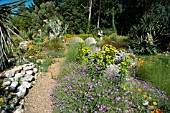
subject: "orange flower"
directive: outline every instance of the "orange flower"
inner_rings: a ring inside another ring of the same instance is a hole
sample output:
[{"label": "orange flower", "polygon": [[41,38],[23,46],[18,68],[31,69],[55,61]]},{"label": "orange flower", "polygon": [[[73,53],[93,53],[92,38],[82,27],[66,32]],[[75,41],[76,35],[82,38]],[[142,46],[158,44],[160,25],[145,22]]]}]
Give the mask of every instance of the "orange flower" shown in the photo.
[{"label": "orange flower", "polygon": [[143,64],[143,60],[144,59],[140,58],[138,60],[138,66],[144,65]]},{"label": "orange flower", "polygon": [[38,54],[35,54],[35,57],[38,57]]},{"label": "orange flower", "polygon": [[143,98],[147,98],[147,95],[143,95]]},{"label": "orange flower", "polygon": [[142,92],[142,89],[140,88],[136,89],[139,91],[137,92]]},{"label": "orange flower", "polygon": [[39,59],[35,62],[40,63],[41,63],[41,60]]},{"label": "orange flower", "polygon": [[158,102],[153,102],[153,106],[154,104],[156,107],[157,103]]},{"label": "orange flower", "polygon": [[52,77],[52,70],[50,69],[49,71]]},{"label": "orange flower", "polygon": [[72,39],[70,38],[65,38],[66,41],[70,41]]},{"label": "orange flower", "polygon": [[157,108],[156,113],[162,113],[164,112],[160,109],[158,109]]},{"label": "orange flower", "polygon": [[8,85],[6,84],[2,84],[3,87],[6,87]]},{"label": "orange flower", "polygon": [[154,110],[154,106],[150,106],[150,110]]},{"label": "orange flower", "polygon": [[152,113],[156,113],[153,111],[149,112]]},{"label": "orange flower", "polygon": [[17,37],[13,37],[13,39],[15,42],[18,38]]},{"label": "orange flower", "polygon": [[3,102],[3,98],[0,98],[0,103]]},{"label": "orange flower", "polygon": [[152,97],[148,97],[149,100],[152,100]]},{"label": "orange flower", "polygon": [[30,51],[33,47],[33,45],[29,45],[28,48]]}]

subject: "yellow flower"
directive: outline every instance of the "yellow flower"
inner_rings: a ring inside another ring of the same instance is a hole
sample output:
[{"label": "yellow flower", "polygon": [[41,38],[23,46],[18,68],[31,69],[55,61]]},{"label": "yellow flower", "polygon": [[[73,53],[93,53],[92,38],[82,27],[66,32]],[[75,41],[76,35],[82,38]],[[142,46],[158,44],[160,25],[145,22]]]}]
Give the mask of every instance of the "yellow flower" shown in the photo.
[{"label": "yellow flower", "polygon": [[153,111],[149,112],[152,113],[156,113]]},{"label": "yellow flower", "polygon": [[154,110],[154,106],[150,106],[150,110]]},{"label": "yellow flower", "polygon": [[152,100],[152,97],[148,97],[149,100]]},{"label": "yellow flower", "polygon": [[139,91],[137,92],[142,92],[142,89],[140,88],[136,89]]},{"label": "yellow flower", "polygon": [[0,102],[3,102],[3,98],[0,98]]},{"label": "yellow flower", "polygon": [[143,98],[146,98],[147,96],[148,95],[143,95]]},{"label": "yellow flower", "polygon": [[156,107],[157,103],[158,102],[153,102],[153,106],[154,104]]},{"label": "yellow flower", "polygon": [[12,95],[14,95],[14,93],[12,92],[9,93]]}]

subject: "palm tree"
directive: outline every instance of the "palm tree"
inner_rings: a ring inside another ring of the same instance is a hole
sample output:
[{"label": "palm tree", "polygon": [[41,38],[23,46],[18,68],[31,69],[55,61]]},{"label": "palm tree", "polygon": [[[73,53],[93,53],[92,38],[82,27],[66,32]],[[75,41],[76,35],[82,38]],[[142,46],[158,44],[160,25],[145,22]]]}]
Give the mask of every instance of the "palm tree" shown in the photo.
[{"label": "palm tree", "polygon": [[17,35],[14,31],[14,29],[16,29],[12,24],[10,21],[11,17],[11,16],[15,14],[14,10],[13,12],[12,10],[25,2],[24,0],[17,0],[17,1],[4,4],[1,4],[0,7],[0,71],[4,70],[6,68],[8,61],[8,57],[10,53],[13,53],[13,44],[11,36],[11,34]]}]

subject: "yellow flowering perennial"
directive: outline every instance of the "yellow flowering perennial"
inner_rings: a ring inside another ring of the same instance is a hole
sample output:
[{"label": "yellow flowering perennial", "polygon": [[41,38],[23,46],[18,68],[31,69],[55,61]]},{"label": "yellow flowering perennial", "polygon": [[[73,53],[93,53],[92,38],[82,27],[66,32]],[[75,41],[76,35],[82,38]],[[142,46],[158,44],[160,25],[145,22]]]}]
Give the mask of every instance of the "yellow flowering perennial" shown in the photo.
[{"label": "yellow flowering perennial", "polygon": [[149,100],[152,100],[152,97],[148,97]]},{"label": "yellow flowering perennial", "polygon": [[137,92],[142,92],[142,89],[140,88],[136,89],[139,91]]},{"label": "yellow flowering perennial", "polygon": [[156,107],[157,103],[158,102],[153,102],[153,106],[154,104]]},{"label": "yellow flowering perennial", "polygon": [[143,98],[147,98],[147,95],[143,95]]}]

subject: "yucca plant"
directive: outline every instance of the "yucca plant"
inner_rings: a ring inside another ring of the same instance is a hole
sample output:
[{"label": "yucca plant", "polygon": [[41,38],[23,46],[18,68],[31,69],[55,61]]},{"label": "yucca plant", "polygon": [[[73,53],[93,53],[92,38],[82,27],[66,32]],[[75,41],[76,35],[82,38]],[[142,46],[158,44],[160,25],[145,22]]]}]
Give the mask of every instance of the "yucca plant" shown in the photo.
[{"label": "yucca plant", "polygon": [[11,36],[12,34],[15,35],[20,36],[18,35],[13,31],[16,29],[12,24],[10,21],[12,15],[13,15],[16,13],[12,10],[16,8],[17,8],[17,7],[25,2],[25,0],[18,0],[16,1],[4,4],[1,4],[0,7],[0,71],[4,70],[7,67],[8,59],[9,54],[13,53],[13,44]]}]

